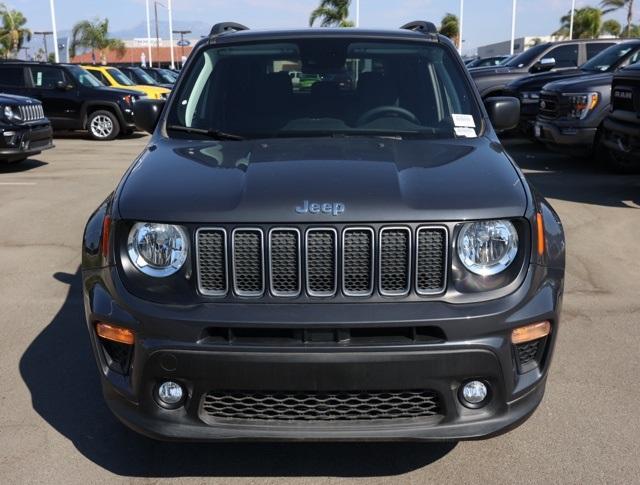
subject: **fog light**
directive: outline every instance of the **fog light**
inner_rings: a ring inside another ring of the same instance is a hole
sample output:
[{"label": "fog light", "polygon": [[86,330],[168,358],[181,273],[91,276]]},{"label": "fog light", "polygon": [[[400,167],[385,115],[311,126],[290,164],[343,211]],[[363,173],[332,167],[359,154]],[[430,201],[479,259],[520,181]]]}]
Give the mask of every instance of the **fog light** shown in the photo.
[{"label": "fog light", "polygon": [[474,407],[478,407],[487,399],[488,393],[488,389],[486,385],[481,381],[473,380],[465,384],[462,389],[462,394],[463,404],[470,405]]},{"label": "fog light", "polygon": [[158,388],[157,392],[157,396],[161,403],[165,405],[170,407],[174,407],[182,401],[184,393],[181,385],[177,383],[170,381],[166,381],[161,384]]}]

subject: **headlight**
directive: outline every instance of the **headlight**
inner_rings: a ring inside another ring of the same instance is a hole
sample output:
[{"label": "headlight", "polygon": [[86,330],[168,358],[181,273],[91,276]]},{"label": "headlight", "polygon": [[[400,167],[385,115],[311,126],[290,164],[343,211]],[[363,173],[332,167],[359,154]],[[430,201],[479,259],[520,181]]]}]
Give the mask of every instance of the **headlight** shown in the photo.
[{"label": "headlight", "polygon": [[598,104],[599,100],[599,94],[595,92],[590,93],[563,93],[562,96],[567,99],[569,106],[568,118],[575,119],[583,120],[593,111]]},{"label": "headlight", "polygon": [[4,118],[9,121],[20,120],[20,116],[14,111],[13,107],[9,106],[4,106],[2,109],[2,113]]},{"label": "headlight", "polygon": [[521,95],[522,101],[525,103],[537,103],[540,98],[540,93],[538,92],[522,92]]},{"label": "headlight", "polygon": [[513,224],[506,220],[492,220],[467,223],[462,227],[458,236],[457,246],[458,256],[465,267],[473,273],[484,276],[495,275],[506,269],[515,259],[518,249],[518,237],[517,232]]},{"label": "headlight", "polygon": [[183,228],[175,225],[151,223],[136,223],[132,228],[128,237],[128,254],[135,267],[145,274],[154,277],[166,277],[175,273],[182,267],[186,260],[188,252],[188,245],[187,234]]}]

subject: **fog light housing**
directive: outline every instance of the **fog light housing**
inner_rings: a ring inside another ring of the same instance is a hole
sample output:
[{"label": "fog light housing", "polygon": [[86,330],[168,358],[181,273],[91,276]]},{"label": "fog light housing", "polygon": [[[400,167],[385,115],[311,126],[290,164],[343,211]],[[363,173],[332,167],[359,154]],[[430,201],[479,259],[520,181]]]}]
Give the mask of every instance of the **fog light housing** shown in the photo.
[{"label": "fog light housing", "polygon": [[486,384],[478,380],[472,380],[463,385],[460,390],[459,397],[463,405],[472,408],[478,408],[484,406],[489,398],[489,389]]},{"label": "fog light housing", "polygon": [[185,394],[184,390],[180,384],[172,381],[165,381],[158,386],[156,393],[157,400],[160,405],[166,408],[176,408],[183,402]]}]

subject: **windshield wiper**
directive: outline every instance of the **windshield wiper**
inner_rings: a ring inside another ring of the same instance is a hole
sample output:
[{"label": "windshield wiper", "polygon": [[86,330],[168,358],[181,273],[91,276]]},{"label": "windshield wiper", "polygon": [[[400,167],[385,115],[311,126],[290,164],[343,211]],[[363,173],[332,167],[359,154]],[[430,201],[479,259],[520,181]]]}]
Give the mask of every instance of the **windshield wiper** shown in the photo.
[{"label": "windshield wiper", "polygon": [[187,133],[203,135],[213,139],[220,140],[242,140],[246,139],[243,136],[231,133],[224,132],[220,130],[215,130],[181,126],[182,125],[167,125],[166,129],[170,130],[179,131]]}]

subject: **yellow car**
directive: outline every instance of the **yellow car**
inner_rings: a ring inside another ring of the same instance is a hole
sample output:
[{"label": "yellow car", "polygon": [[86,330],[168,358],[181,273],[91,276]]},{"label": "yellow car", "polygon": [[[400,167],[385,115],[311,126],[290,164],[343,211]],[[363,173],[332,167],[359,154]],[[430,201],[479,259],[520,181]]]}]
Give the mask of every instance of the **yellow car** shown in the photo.
[{"label": "yellow car", "polygon": [[161,99],[166,98],[170,90],[166,88],[155,86],[141,85],[137,85],[130,80],[127,76],[118,69],[114,67],[106,66],[87,65],[82,67],[95,76],[107,86],[122,88],[138,91],[152,99]]}]

